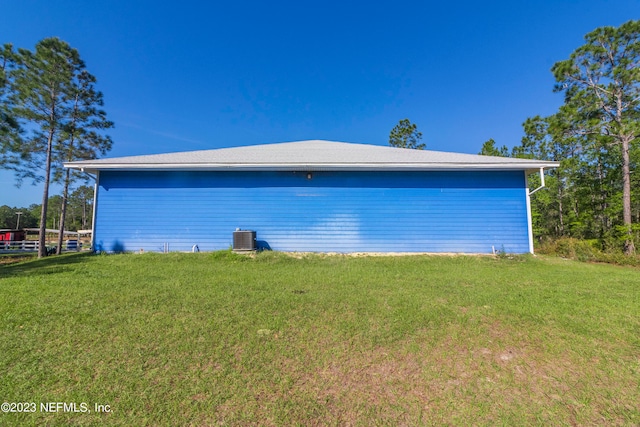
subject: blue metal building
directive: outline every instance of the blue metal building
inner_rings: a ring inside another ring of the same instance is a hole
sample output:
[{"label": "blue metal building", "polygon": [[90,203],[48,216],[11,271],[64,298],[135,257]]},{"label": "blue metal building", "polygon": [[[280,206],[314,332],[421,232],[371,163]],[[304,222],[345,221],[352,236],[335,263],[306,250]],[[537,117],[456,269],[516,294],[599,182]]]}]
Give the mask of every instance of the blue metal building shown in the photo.
[{"label": "blue metal building", "polygon": [[490,253],[495,250],[517,253],[533,252],[529,195],[527,176],[559,165],[552,162],[416,150],[326,141],[295,142],[190,152],[71,162],[64,166],[96,174],[97,188],[94,218],[94,249],[101,251],[167,251],[215,250],[231,248],[234,229],[256,230],[259,247],[285,251],[350,252],[429,252]]}]

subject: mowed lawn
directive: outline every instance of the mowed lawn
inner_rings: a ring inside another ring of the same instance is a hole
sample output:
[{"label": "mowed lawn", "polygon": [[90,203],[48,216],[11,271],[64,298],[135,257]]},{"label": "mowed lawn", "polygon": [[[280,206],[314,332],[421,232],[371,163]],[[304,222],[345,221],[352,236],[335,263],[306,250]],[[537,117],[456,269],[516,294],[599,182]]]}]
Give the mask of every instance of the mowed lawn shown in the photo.
[{"label": "mowed lawn", "polygon": [[120,426],[323,425],[640,425],[640,269],[580,263],[555,258],[434,256],[368,257],[313,255],[295,257],[267,252],[252,258],[221,251],[207,254],[69,255],[0,266],[0,401],[36,403],[34,413],[0,413],[0,425],[115,425]]}]

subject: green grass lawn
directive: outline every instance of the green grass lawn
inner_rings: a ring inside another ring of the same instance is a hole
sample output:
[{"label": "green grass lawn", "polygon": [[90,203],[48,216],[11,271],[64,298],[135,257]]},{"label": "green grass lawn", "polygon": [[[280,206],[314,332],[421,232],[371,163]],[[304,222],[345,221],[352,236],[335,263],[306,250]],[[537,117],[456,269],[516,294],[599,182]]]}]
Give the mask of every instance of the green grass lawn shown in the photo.
[{"label": "green grass lawn", "polygon": [[[36,403],[35,413],[0,413],[0,425],[116,425],[120,426],[295,425],[640,425],[640,269],[580,263],[553,258],[514,258],[417,256],[393,257],[304,256],[296,258],[276,253],[263,253],[254,258],[221,252],[196,254],[102,255],[73,254],[0,266],[0,401]],[[44,412],[41,403],[75,403],[77,412]],[[95,404],[103,405],[104,412],[95,412]]]}]

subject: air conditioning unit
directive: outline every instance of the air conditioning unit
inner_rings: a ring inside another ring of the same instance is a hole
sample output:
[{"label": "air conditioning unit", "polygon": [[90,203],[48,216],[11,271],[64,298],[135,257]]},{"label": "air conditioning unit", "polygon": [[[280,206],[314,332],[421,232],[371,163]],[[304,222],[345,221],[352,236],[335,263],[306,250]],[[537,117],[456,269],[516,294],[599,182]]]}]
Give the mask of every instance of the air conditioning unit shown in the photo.
[{"label": "air conditioning unit", "polygon": [[254,251],[257,249],[256,238],[256,232],[249,230],[237,230],[233,232],[233,251]]}]

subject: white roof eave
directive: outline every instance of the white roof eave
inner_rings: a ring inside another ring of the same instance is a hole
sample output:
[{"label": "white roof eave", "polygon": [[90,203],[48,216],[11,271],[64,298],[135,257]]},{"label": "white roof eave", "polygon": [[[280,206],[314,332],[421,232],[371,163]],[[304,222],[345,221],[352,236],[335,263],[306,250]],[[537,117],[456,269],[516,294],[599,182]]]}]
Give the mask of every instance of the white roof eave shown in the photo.
[{"label": "white roof eave", "polygon": [[382,164],[376,163],[342,164],[338,163],[326,164],[313,163],[261,164],[242,163],[226,164],[204,164],[200,163],[156,164],[89,163],[65,163],[64,167],[76,169],[91,173],[110,170],[127,171],[232,171],[433,171],[448,170],[452,171],[475,170],[523,170],[532,172],[537,171],[541,168],[554,168],[559,166],[558,162],[505,163],[386,163]]}]

